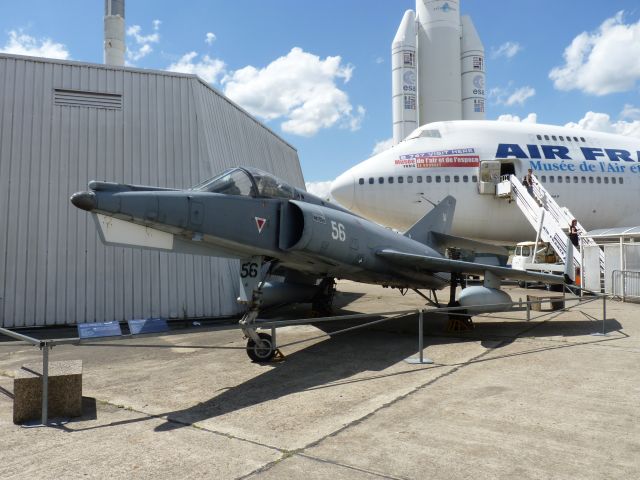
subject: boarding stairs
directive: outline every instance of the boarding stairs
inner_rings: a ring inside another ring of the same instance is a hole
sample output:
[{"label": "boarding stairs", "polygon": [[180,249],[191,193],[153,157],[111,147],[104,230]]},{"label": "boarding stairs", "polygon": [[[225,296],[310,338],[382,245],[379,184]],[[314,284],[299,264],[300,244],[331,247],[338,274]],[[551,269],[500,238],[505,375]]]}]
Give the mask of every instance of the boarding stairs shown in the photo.
[{"label": "boarding stairs", "polygon": [[[569,241],[568,230],[571,221],[575,218],[566,207],[562,207],[553,199],[551,194],[537,181],[533,184],[532,196],[515,175],[504,175],[497,186],[496,191],[496,196],[514,201],[537,233],[536,241],[540,240],[549,243],[565,264],[569,247],[573,248]],[[574,249],[573,256],[574,267],[582,269],[582,257],[576,249]],[[588,237],[581,237],[583,246],[596,245],[595,241]],[[604,272],[604,252],[600,250],[600,271]],[[580,232],[586,231],[578,221],[577,226]]]}]

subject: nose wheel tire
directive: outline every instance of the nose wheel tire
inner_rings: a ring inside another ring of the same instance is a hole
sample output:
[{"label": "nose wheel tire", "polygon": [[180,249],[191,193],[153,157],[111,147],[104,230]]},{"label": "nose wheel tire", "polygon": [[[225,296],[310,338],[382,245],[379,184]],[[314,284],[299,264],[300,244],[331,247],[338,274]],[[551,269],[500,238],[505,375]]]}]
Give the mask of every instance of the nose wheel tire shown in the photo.
[{"label": "nose wheel tire", "polygon": [[274,347],[271,335],[264,333],[257,333],[261,341],[258,345],[254,340],[250,338],[247,343],[246,350],[249,357],[253,362],[259,363],[271,361],[275,355],[276,351]]}]

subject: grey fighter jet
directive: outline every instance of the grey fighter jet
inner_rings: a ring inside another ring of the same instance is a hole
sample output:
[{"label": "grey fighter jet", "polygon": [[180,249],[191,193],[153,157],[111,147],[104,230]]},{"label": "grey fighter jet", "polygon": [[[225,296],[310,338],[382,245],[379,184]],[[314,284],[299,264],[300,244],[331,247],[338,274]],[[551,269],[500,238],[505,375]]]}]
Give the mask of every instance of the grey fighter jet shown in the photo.
[{"label": "grey fighter jet", "polygon": [[[569,280],[560,276],[525,272],[509,268],[446,258],[444,254],[447,247],[507,253],[502,249],[449,235],[456,202],[451,196],[445,198],[404,234],[383,227],[306,192],[295,188],[270,174],[253,168],[233,168],[190,189],[181,190],[93,181],[89,182],[89,190],[71,195],[72,204],[93,214],[102,241],[107,244],[240,259],[240,301],[249,306],[240,324],[248,340],[247,352],[254,361],[269,361],[275,353],[269,334],[256,332],[256,322],[259,308],[269,303],[308,301],[325,304],[331,299],[335,277],[401,289],[441,289],[450,285],[454,296],[457,282],[461,274],[482,275],[484,285],[463,288],[458,303],[478,311],[499,304],[511,304],[510,297],[500,289],[500,279],[561,284]],[[272,281],[275,277],[285,278],[281,282]]]}]

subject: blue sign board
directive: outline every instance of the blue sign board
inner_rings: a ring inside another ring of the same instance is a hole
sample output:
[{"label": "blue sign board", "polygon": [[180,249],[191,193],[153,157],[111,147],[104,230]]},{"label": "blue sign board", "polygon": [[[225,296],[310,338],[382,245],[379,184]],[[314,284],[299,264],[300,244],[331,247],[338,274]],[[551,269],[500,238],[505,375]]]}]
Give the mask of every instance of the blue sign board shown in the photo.
[{"label": "blue sign board", "polygon": [[161,318],[150,318],[148,319],[139,319],[129,320],[128,323],[131,334],[135,335],[139,334],[158,333],[164,332],[170,330],[166,320]]},{"label": "blue sign board", "polygon": [[77,325],[78,333],[80,339],[98,338],[102,337],[121,336],[122,334],[120,325],[118,321],[110,321],[112,322],[94,323],[83,323]]}]

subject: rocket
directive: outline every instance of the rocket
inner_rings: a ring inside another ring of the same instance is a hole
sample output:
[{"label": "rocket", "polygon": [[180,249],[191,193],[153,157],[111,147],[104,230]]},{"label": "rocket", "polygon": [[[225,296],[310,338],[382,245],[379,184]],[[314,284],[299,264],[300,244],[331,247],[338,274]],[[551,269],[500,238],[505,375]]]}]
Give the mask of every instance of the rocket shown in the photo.
[{"label": "rocket", "polygon": [[393,132],[394,144],[399,143],[416,128],[429,122],[451,120],[481,120],[485,118],[485,88],[484,47],[470,17],[460,15],[460,0],[416,0],[416,11],[408,10],[404,16],[392,44],[392,88]]}]

